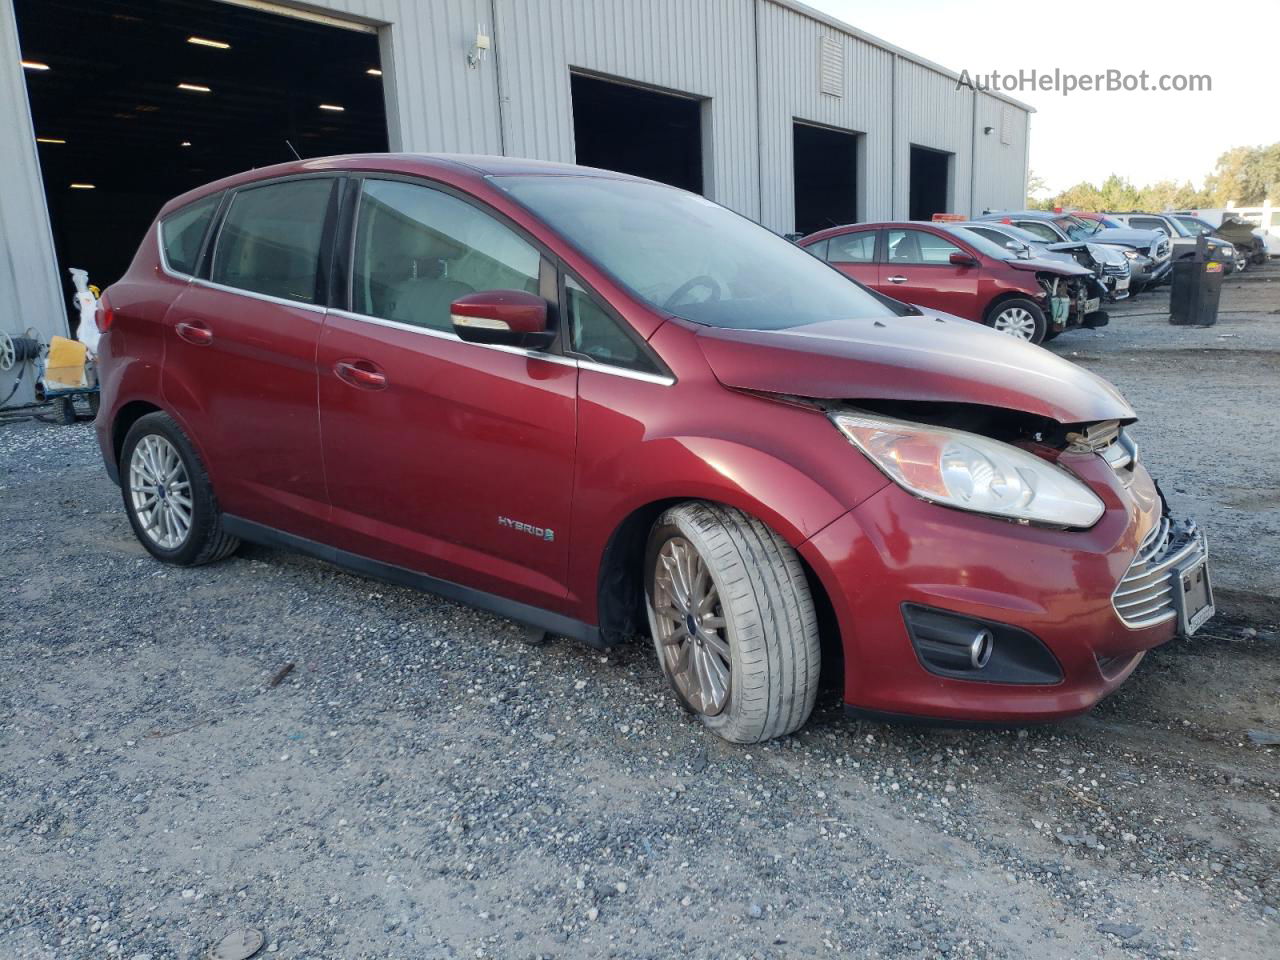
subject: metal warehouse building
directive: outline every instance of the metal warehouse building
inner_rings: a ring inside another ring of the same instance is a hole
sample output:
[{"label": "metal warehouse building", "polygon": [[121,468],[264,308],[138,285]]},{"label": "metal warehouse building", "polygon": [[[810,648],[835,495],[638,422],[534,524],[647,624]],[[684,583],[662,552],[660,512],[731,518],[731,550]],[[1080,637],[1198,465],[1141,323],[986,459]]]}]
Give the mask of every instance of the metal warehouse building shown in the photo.
[{"label": "metal warehouse building", "polygon": [[[0,0],[0,328],[2,332],[48,337],[68,330],[69,267],[88,268],[91,281],[105,287],[122,272],[154,212],[167,197],[230,172],[303,156],[374,150],[505,154],[621,169],[696,190],[780,232],[807,232],[836,222],[927,218],[934,213],[1020,207],[1025,197],[1029,107],[1009,99],[958,87],[956,74],[791,0],[313,0],[304,4],[253,0]],[[0,371],[0,400],[10,391],[15,370]],[[30,398],[26,384],[12,402]]]}]

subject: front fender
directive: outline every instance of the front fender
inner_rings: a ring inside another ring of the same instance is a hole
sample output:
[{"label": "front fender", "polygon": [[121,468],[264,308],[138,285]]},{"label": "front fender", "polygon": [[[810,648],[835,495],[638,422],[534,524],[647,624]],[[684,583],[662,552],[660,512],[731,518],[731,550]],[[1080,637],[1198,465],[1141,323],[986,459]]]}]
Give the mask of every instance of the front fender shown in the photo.
[{"label": "front fender", "polygon": [[688,401],[679,405],[655,404],[652,391],[666,388],[626,381],[607,384],[608,402],[592,403],[593,385],[584,374],[580,383],[580,431],[575,483],[569,582],[574,615],[590,623],[597,622],[597,578],[612,536],[632,515],[655,505],[687,500],[709,500],[729,506],[759,518],[795,548],[887,484],[888,480],[838,433],[821,411],[725,389],[714,383],[690,389]]}]

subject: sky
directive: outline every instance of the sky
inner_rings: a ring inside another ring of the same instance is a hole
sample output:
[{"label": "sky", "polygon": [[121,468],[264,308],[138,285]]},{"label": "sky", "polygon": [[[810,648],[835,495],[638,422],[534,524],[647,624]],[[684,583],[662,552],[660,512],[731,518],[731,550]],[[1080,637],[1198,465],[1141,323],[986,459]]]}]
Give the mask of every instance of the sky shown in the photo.
[{"label": "sky", "polygon": [[1201,185],[1221,153],[1233,146],[1280,142],[1280,0],[1222,3],[1164,0],[1158,3],[1116,2],[993,2],[989,0],[806,0],[808,5],[889,42],[958,72],[966,70],[973,76],[1029,70],[1093,74],[1112,69],[1134,74],[1147,70],[1153,83],[1164,74],[1208,74],[1213,81],[1210,92],[1074,92],[1070,94],[1028,90],[1009,94],[1037,110],[1031,117],[1030,168],[1055,193],[1084,180],[1097,184],[1114,172],[1138,185],[1169,179]]}]

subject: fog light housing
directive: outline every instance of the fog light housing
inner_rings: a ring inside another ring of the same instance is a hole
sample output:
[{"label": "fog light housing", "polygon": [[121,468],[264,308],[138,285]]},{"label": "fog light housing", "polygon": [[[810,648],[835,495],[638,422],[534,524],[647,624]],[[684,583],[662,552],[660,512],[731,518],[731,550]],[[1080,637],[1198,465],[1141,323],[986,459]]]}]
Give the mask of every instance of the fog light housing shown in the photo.
[{"label": "fog light housing", "polygon": [[991,683],[1050,685],[1061,682],[1063,675],[1060,665],[1049,649],[1031,633],[1009,625],[913,604],[903,604],[902,610],[908,634],[921,665],[930,672],[945,677]]}]

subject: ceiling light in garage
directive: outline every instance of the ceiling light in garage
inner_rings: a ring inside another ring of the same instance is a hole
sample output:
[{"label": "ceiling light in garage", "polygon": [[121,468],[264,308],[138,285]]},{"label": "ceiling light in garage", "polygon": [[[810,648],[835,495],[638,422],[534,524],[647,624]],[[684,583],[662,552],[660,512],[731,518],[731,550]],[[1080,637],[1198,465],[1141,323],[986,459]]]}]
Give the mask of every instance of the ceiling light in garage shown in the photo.
[{"label": "ceiling light in garage", "polygon": [[96,185],[91,183],[82,183],[74,182],[69,185],[69,189],[78,190],[89,190],[96,189]]},{"label": "ceiling light in garage", "polygon": [[211,89],[205,85],[182,82],[177,85],[179,89],[191,92],[206,93],[210,93]]},{"label": "ceiling light in garage", "polygon": [[35,71],[47,71],[50,69],[47,64],[39,61],[21,60],[21,66],[25,69]]},{"label": "ceiling light in garage", "polygon": [[319,105],[319,109],[333,112],[344,112],[345,108],[343,106],[331,104],[321,103]]},{"label": "ceiling light in garage", "polygon": [[47,137],[36,137],[36,143],[47,144],[63,145],[67,143],[66,139]]},{"label": "ceiling light in garage", "polygon": [[383,75],[383,71],[378,68],[370,68],[366,71],[367,75],[376,77],[380,77]]},{"label": "ceiling light in garage", "polygon": [[225,42],[195,36],[191,36],[187,38],[187,43],[222,50],[230,49],[230,44]]}]

